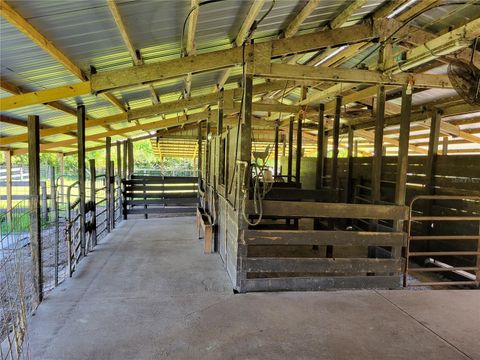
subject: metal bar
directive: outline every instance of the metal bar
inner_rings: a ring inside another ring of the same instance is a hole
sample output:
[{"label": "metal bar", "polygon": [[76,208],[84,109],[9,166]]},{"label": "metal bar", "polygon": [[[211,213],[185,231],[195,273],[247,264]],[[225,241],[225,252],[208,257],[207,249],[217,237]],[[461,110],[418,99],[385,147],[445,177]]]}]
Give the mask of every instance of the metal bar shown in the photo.
[{"label": "metal bar", "polygon": [[105,171],[106,183],[105,187],[106,197],[108,199],[107,204],[107,232],[111,232],[111,228],[110,217],[111,219],[110,211],[111,207],[110,200],[110,191],[111,175],[112,177],[111,170],[111,163],[110,165],[111,157],[111,137],[106,137],[105,152]]},{"label": "metal bar", "polygon": [[30,244],[33,264],[32,273],[34,292],[34,302],[37,307],[43,298],[43,278],[42,255],[41,220],[40,219],[40,167],[39,156],[40,152],[39,123],[39,117],[34,115],[30,115],[27,120],[28,138],[29,181],[30,211]]},{"label": "metal bar", "polygon": [[[91,220],[92,222],[92,230],[91,236],[92,244],[89,245],[92,247],[97,245],[96,226],[96,205],[97,207],[96,200],[96,174],[95,159],[89,159],[90,169],[90,200],[93,204]],[[87,251],[91,250],[87,248]]]}]

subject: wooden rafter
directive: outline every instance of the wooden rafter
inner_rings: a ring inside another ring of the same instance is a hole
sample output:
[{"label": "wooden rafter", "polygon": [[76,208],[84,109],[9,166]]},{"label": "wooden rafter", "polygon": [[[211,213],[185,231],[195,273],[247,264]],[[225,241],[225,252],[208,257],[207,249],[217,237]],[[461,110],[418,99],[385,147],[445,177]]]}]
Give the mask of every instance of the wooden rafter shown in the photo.
[{"label": "wooden rafter", "polygon": [[[197,25],[198,16],[199,12],[199,0],[191,0],[189,17],[188,22],[188,28],[186,40],[186,47],[185,56],[189,56],[194,55],[196,50],[195,37]],[[188,99],[191,95],[192,73],[188,73],[185,79],[185,87],[184,98]]]},{"label": "wooden rafter", "polygon": [[283,34],[285,38],[289,38],[295,35],[298,31],[300,27],[308,16],[310,16],[317,6],[322,0],[309,0],[305,5],[298,13],[294,18],[287,26],[284,31]]},{"label": "wooden rafter", "polygon": [[[88,80],[87,77],[79,67],[62,52],[48,39],[42,34],[16,11],[4,0],[0,0],[0,12],[2,17],[3,17],[34,42],[38,46],[66,68],[80,80],[84,81]],[[124,107],[112,94],[107,94],[103,96],[111,103],[122,111],[126,111]]]}]

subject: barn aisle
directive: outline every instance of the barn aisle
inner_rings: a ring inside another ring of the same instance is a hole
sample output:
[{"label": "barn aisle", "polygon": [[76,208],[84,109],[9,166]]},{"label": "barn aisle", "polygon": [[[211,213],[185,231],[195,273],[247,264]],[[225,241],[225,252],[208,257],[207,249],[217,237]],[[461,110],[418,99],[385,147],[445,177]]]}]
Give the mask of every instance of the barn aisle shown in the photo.
[{"label": "barn aisle", "polygon": [[94,254],[83,261],[74,277],[55,289],[39,307],[30,325],[30,352],[33,359],[157,359],[162,358],[185,359],[319,359],[398,359],[411,358],[434,359],[480,359],[480,346],[473,335],[480,330],[480,291],[348,291],[305,293],[265,293],[233,294],[219,255],[203,256],[201,243],[197,240],[194,227],[195,219],[190,217],[172,218],[125,221],[95,249]]}]

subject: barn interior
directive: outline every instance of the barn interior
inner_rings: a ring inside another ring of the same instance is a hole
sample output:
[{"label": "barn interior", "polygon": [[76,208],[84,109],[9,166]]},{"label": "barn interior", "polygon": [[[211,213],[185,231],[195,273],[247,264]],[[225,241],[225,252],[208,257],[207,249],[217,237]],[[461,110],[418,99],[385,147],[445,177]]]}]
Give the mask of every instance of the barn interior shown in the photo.
[{"label": "barn interior", "polygon": [[[203,0],[174,1],[88,0],[75,2],[0,0],[0,111],[0,149],[3,153],[1,231],[1,359],[124,358],[402,358],[406,357],[480,359],[480,348],[474,336],[480,329],[480,31],[480,2],[473,0]],[[160,163],[173,158],[191,162],[191,172],[147,173],[139,168],[134,144],[145,141]],[[28,161],[25,195],[14,195],[16,158]],[[66,175],[63,163],[68,158],[76,158],[77,170],[72,179]],[[49,155],[56,159],[44,182],[40,162]],[[100,152],[105,156],[104,166],[94,156]]]}]

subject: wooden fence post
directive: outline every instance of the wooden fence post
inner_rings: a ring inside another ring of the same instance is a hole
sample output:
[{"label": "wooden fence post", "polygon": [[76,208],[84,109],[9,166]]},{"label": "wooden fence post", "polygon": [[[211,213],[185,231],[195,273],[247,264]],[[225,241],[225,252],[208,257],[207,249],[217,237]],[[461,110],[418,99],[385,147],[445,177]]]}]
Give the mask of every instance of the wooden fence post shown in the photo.
[{"label": "wooden fence post", "polygon": [[27,124],[28,132],[28,147],[29,169],[29,185],[30,207],[30,243],[33,265],[32,274],[34,290],[34,302],[37,307],[43,298],[43,279],[42,256],[42,243],[41,232],[40,209],[40,166],[39,157],[40,151],[39,142],[39,117],[34,115],[29,115]]}]

